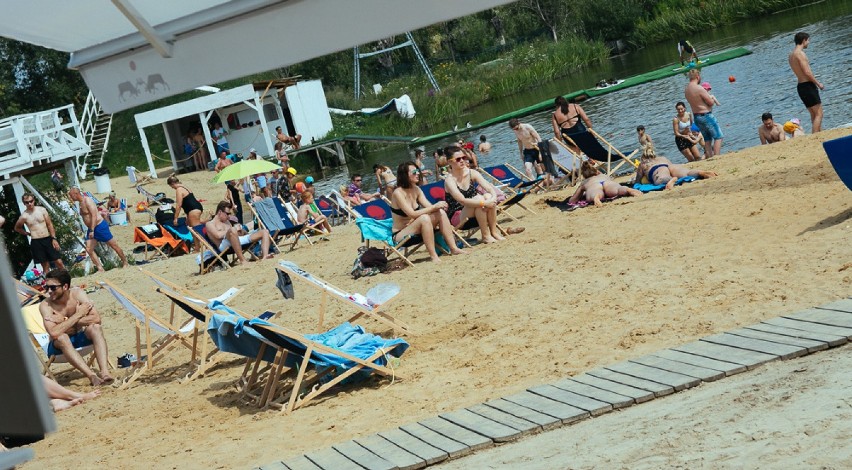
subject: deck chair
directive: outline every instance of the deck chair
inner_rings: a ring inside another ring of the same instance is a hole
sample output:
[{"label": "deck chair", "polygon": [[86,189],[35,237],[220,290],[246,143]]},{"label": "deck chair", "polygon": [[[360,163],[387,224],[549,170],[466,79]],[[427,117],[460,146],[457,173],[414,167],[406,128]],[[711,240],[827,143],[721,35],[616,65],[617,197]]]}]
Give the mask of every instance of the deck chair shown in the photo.
[{"label": "deck chair", "polygon": [[[606,165],[605,174],[612,177],[622,167],[627,166],[632,172],[637,167],[631,159],[638,151],[638,148],[626,156],[613,145],[607,141],[593,130],[589,130],[564,136],[569,140],[589,158]],[[601,145],[602,141],[606,146]],[[613,167],[614,159],[616,164]]]},{"label": "deck chair", "polygon": [[187,248],[192,248],[194,240],[192,233],[189,230],[189,228],[186,224],[186,217],[180,217],[177,225],[167,224],[158,224],[162,231],[168,231],[174,238],[183,242]]},{"label": "deck chair", "polygon": [[[408,257],[423,246],[423,238],[419,235],[410,236],[405,242],[398,244],[394,242],[392,234],[392,219],[389,204],[383,199],[378,199],[353,207],[359,215],[355,222],[361,233],[362,240],[369,248],[371,241],[380,242],[385,249],[390,251],[405,262],[409,266],[415,266]],[[438,232],[436,232],[436,246],[441,247],[437,242]]]},{"label": "deck chair", "polygon": [[[230,256],[235,256],[234,247],[232,246],[223,251],[219,251],[218,247],[214,246],[212,241],[206,235],[203,224],[196,227],[188,227],[189,231],[202,247],[200,255],[199,266],[199,274],[202,275],[212,271],[216,265],[220,265],[227,269],[232,265],[227,259]],[[250,243],[237,248],[249,253],[253,259],[255,256],[251,249],[256,243]]]},{"label": "deck chair", "polygon": [[316,198],[315,203],[320,212],[328,219],[330,224],[335,225],[341,225],[346,216],[343,211],[339,209],[337,203],[328,195],[321,195]]},{"label": "deck chair", "polygon": [[[420,186],[426,198],[431,204],[435,204],[439,202],[446,201],[446,195],[444,182],[440,180],[435,182]],[[479,225],[475,218],[469,218],[459,227],[454,227],[454,233],[462,242],[467,247],[471,246],[466,239],[471,236],[472,232],[479,229]],[[504,236],[508,234],[498,223],[497,227]]]},{"label": "deck chair", "polygon": [[91,198],[96,205],[99,206],[103,205],[106,201],[104,201],[97,199],[92,192],[88,191],[83,191],[83,195],[88,197]]},{"label": "deck chair", "polygon": [[344,213],[347,218],[347,222],[356,219],[358,215],[352,208],[351,204],[345,200],[341,194],[337,190],[333,190],[329,192],[329,196],[337,205],[338,209]]},{"label": "deck chair", "polygon": [[[409,346],[402,338],[388,340],[365,332],[363,328],[345,323],[325,333],[314,335],[303,335],[295,331],[260,320],[252,320],[247,323],[277,349],[274,368],[266,387],[266,404],[273,407],[280,407],[282,412],[289,413],[304,406],[345,380],[349,382],[365,378],[373,373],[393,379],[402,379],[390,366],[389,356],[400,357]],[[291,382],[282,382],[282,372],[291,372],[296,375]]]},{"label": "deck chair", "polygon": [[[118,388],[123,389],[127,388],[141,376],[154,368],[157,363],[165,357],[177,346],[185,346],[191,353],[190,365],[195,362],[197,352],[196,347],[198,334],[194,322],[187,322],[182,326],[178,326],[171,322],[161,318],[149,309],[108,281],[100,281],[100,285],[113,295],[126,311],[134,317],[136,333],[136,362],[132,366]],[[159,334],[159,338],[154,340],[154,334]]]},{"label": "deck chair", "polygon": [[149,206],[154,205],[159,205],[164,198],[166,198],[165,193],[154,194],[149,191],[141,184],[137,184],[135,187],[138,193],[146,198],[146,201]]},{"label": "deck chair", "polygon": [[286,212],[280,212],[278,207],[284,207],[275,204],[276,198],[269,197],[248,206],[258,221],[259,225],[269,231],[271,237],[276,246],[280,249],[291,240],[289,251],[293,250],[306,229],[305,224],[294,224]]},{"label": "deck chair", "polygon": [[[50,355],[48,347],[51,342],[50,336],[44,326],[43,318],[39,310],[40,302],[22,307],[21,312],[32,343],[35,349],[36,354],[43,366],[43,375],[55,380],[56,379],[51,369],[52,364],[68,363],[67,358],[62,354]],[[77,352],[86,359],[87,363],[90,367],[94,364],[95,358],[93,345],[87,345],[77,349]],[[40,355],[43,353],[45,358]]]},{"label": "deck chair", "polygon": [[553,161],[558,170],[562,172],[563,176],[556,181],[554,185],[561,186],[565,184],[573,187],[581,179],[579,172],[583,159],[569,148],[562,139],[551,138],[549,141],[550,148]]},{"label": "deck chair", "polygon": [[[193,325],[201,332],[208,330],[210,320],[215,313],[220,310],[226,313],[234,312],[222,302],[217,299],[212,299],[206,304],[202,301],[185,295],[168,287],[157,287],[156,291],[170,300],[173,306],[179,308],[194,319]],[[190,380],[203,375],[215,365],[225,359],[214,341],[214,348],[210,349],[206,340],[202,338],[199,356],[200,363],[196,371],[186,378]],[[281,312],[267,311],[257,318],[263,320],[279,316]],[[250,317],[244,317],[247,321]]]},{"label": "deck chair", "polygon": [[286,274],[292,279],[294,278],[322,292],[319,307],[319,320],[318,329],[322,329],[323,325],[326,307],[329,297],[356,309],[359,312],[345,321],[353,323],[365,315],[394,329],[402,331],[408,334],[412,334],[409,326],[383,311],[392,298],[379,305],[375,305],[355,299],[366,299],[366,296],[353,294],[340,289],[304,270],[294,263],[281,259],[275,269]]},{"label": "deck chair", "polygon": [[15,284],[20,306],[24,307],[32,304],[41,302],[45,298],[45,294],[31,286],[22,282],[18,279],[14,279]]},{"label": "deck chair", "polygon": [[542,178],[531,180],[527,179],[526,176],[521,177],[522,172],[508,164],[502,164],[489,167],[480,167],[479,170],[488,178],[495,182],[498,189],[505,189],[512,195],[516,194],[521,191],[533,191],[541,188],[544,183],[544,179]]},{"label": "deck chair", "polygon": [[829,160],[838,176],[848,189],[852,190],[852,135],[839,138],[823,142],[823,146]]},{"label": "deck chair", "polygon": [[153,249],[152,259],[158,254],[164,258],[187,253],[188,249],[185,243],[181,240],[175,239],[169,231],[156,224],[149,224],[147,225],[134,227],[134,244],[145,243],[144,259],[148,260],[149,247]]},{"label": "deck chair", "polygon": [[[309,243],[313,244],[309,232],[312,232],[316,236],[327,237],[329,234],[320,228],[320,223],[307,221],[305,224],[305,230],[303,234]],[[292,203],[288,202],[284,202],[279,199],[286,211],[293,224],[298,224],[298,211]]]}]

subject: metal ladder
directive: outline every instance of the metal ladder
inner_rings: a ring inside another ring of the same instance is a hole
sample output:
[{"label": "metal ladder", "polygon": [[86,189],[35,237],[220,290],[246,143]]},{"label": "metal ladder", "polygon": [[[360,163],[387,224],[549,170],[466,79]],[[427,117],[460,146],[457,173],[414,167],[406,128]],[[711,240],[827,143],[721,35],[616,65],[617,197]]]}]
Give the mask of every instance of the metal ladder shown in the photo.
[{"label": "metal ladder", "polygon": [[411,46],[417,59],[424,71],[433,88],[436,92],[440,92],[440,88],[430,68],[410,32],[405,32],[407,41],[403,43],[383,49],[365,53],[360,53],[358,45],[353,48],[354,62],[354,96],[356,100],[360,100],[361,93],[360,90],[360,59],[369,57],[401,48]]}]

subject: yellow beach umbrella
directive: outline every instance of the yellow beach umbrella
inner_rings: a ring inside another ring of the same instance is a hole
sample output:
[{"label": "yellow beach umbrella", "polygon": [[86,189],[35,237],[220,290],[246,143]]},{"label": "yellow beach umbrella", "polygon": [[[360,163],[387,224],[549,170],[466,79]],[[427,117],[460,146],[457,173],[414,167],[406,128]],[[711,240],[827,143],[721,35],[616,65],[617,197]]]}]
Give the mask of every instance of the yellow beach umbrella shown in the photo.
[{"label": "yellow beach umbrella", "polygon": [[264,160],[244,160],[226,167],[215,176],[212,181],[215,183],[222,183],[233,180],[237,180],[257,174],[269,172],[276,170],[281,169],[280,165]]}]

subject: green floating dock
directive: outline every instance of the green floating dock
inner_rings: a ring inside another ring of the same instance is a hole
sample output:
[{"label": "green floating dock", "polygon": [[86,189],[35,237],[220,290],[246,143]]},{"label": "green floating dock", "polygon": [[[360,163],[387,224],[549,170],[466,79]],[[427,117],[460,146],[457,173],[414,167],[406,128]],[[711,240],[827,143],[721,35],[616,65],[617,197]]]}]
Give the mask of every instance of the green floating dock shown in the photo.
[{"label": "green floating dock", "polygon": [[[665,67],[628,78],[621,83],[600,89],[585,89],[572,92],[563,96],[568,100],[585,99],[610,93],[649,82],[685,73],[690,68],[677,66],[670,64]],[[414,139],[410,143],[417,145],[442,139],[462,133],[484,128],[492,125],[539,112],[543,110],[553,108],[553,100],[551,99],[501,115],[463,129],[455,131],[450,131]],[[741,47],[714,54],[703,58],[700,66],[705,67],[747,55],[753,53],[749,50]]]}]

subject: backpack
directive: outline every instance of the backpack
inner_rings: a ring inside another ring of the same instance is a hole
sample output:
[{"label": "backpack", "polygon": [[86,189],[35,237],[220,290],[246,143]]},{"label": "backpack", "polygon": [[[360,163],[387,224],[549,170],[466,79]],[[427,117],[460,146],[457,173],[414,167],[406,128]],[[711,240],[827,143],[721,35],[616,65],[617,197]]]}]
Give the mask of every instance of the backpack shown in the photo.
[{"label": "backpack", "polygon": [[388,260],[383,251],[375,248],[368,248],[363,246],[358,248],[358,255],[355,260],[350,274],[356,279],[363,277],[376,275],[384,271],[387,267]]}]

